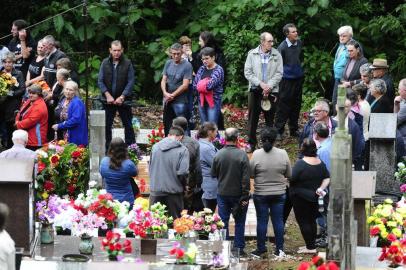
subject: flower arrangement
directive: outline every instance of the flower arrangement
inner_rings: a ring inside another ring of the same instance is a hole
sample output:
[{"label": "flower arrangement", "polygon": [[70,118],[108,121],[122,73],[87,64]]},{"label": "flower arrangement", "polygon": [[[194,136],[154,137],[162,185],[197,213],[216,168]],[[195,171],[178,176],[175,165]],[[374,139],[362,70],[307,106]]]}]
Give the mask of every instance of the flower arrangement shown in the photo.
[{"label": "flower arrangement", "polygon": [[310,262],[303,262],[298,266],[297,270],[339,270],[340,268],[338,266],[335,262],[324,262],[324,261],[321,257],[317,256],[314,256],[311,260]]},{"label": "flower arrangement", "polygon": [[124,202],[120,203],[119,201],[113,199],[112,195],[103,189],[99,190],[94,188],[87,190],[86,194],[82,193],[78,195],[77,199],[73,203],[73,207],[84,214],[93,213],[100,217],[102,217],[110,228],[113,227],[114,223],[118,223],[121,224],[121,219],[125,219],[129,211],[130,206],[128,202]]},{"label": "flower arrangement", "polygon": [[46,199],[50,194],[55,194],[61,197],[67,195],[74,199],[77,195],[85,190],[89,177],[89,152],[87,148],[73,144],[67,144],[63,141],[60,141],[54,144],[51,144],[36,151],[38,155],[37,192],[39,199]]},{"label": "flower arrangement", "polygon": [[173,227],[177,234],[183,235],[187,233],[191,230],[193,230],[194,224],[194,220],[193,216],[187,214],[187,210],[183,210],[181,214],[181,217],[174,220],[173,225]]},{"label": "flower arrangement", "polygon": [[381,241],[389,241],[393,240],[393,237],[398,238],[402,236],[404,228],[406,224],[406,207],[399,207],[393,206],[393,201],[389,199],[386,199],[383,204],[379,204],[374,211],[372,215],[368,217],[367,221],[370,226],[370,236],[378,236]]},{"label": "flower arrangement", "polygon": [[127,228],[132,231],[135,236],[139,236],[141,238],[154,237],[154,238],[158,237],[167,231],[168,227],[167,226],[166,219],[162,217],[157,217],[158,213],[147,210],[144,210],[140,205],[134,204],[134,207],[130,214],[133,217]]},{"label": "flower arrangement", "polygon": [[158,128],[158,130],[153,129],[150,134],[147,135],[148,139],[148,145],[147,147],[148,151],[151,151],[154,144],[155,144],[162,140],[165,136],[163,130],[163,124],[161,123]]},{"label": "flower arrangement", "polygon": [[136,183],[137,184],[140,191],[140,193],[145,193],[147,188],[147,186],[146,182],[144,178],[140,178],[139,180],[135,177],[134,179]]},{"label": "flower arrangement", "polygon": [[390,262],[389,268],[390,267],[396,267],[401,265],[402,264],[406,265],[406,239],[402,239],[404,240],[398,240],[392,241],[390,245],[387,247],[383,247],[381,253],[380,257],[378,259],[379,261],[383,261],[385,260]]},{"label": "flower arrangement", "polygon": [[194,230],[200,234],[206,234],[213,233],[218,230],[223,228],[224,224],[219,215],[215,213],[213,214],[212,210],[208,208],[204,208],[204,210],[199,212],[195,212],[193,215],[193,222],[194,220],[193,230]]},{"label": "flower arrangement", "polygon": [[40,86],[42,90],[43,91],[47,92],[47,93],[51,91],[50,87],[49,86],[45,80],[41,80],[37,81],[33,84]]},{"label": "flower arrangement", "polygon": [[18,82],[15,77],[14,77],[10,74],[3,71],[1,71],[0,74],[0,97],[4,97],[8,95],[10,89],[14,86],[18,87]]},{"label": "flower arrangement", "polygon": [[106,251],[110,259],[114,259],[119,261],[123,259],[123,254],[126,253],[130,253],[132,252],[132,248],[131,241],[127,239],[122,243],[120,243],[120,234],[112,232],[110,229],[106,234],[106,238],[103,238],[101,242],[102,246],[102,250]]},{"label": "flower arrangement", "polygon": [[213,145],[217,148],[215,149],[222,149],[225,145],[226,143],[224,138],[222,137],[218,137],[220,138],[216,138],[212,141]]},{"label": "flower arrangement", "polygon": [[128,152],[130,160],[131,160],[137,165],[142,158],[141,151],[136,143],[135,143],[128,146]]},{"label": "flower arrangement", "polygon": [[186,249],[181,247],[180,243],[179,242],[175,242],[173,247],[169,252],[169,254],[176,257],[176,263],[183,264],[195,264],[196,260],[196,255],[198,250],[196,244],[192,243],[189,244]]},{"label": "flower arrangement", "polygon": [[44,200],[36,202],[36,211],[39,221],[44,224],[50,224],[54,223],[55,218],[59,215],[65,210],[67,209],[68,205],[68,203],[56,195],[52,195],[46,200]]},{"label": "flower arrangement", "polygon": [[150,229],[152,229],[152,233],[154,234],[156,238],[162,237],[167,233],[168,229],[168,225],[172,224],[173,222],[173,217],[169,217],[168,214],[167,206],[162,204],[158,202],[158,203],[153,204],[150,209],[150,212],[151,210],[153,216],[158,222],[155,226]]},{"label": "flower arrangement", "polygon": [[404,162],[399,162],[397,165],[397,170],[394,175],[397,180],[401,183],[400,190],[403,194],[404,199],[406,196],[406,161],[402,161]]},{"label": "flower arrangement", "polygon": [[84,213],[80,211],[76,211],[76,213],[73,217],[72,222],[72,227],[73,235],[81,237],[84,236],[97,236],[96,230],[100,228],[103,229],[107,229],[107,225],[105,221],[104,217],[98,216],[97,214],[89,212],[90,213],[84,214]]}]

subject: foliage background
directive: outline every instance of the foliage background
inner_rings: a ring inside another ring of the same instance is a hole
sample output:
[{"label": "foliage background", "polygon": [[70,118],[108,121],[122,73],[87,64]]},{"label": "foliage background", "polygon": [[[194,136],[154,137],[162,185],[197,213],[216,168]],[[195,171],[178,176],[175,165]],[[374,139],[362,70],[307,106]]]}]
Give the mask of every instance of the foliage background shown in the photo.
[{"label": "foliage background", "polygon": [[[375,56],[387,57],[392,75],[396,82],[405,77],[406,59],[405,51],[406,47],[406,3],[402,0],[374,1],[370,0],[171,0],[89,0],[88,5],[87,29],[89,42],[91,75],[89,91],[97,95],[96,78],[101,59],[107,56],[109,43],[112,39],[120,39],[124,44],[126,54],[135,64],[137,81],[135,87],[137,98],[154,102],[159,102],[161,95],[158,84],[166,57],[165,50],[182,35],[187,35],[192,38],[194,51],[198,46],[197,42],[199,33],[204,30],[212,31],[220,42],[227,59],[227,79],[224,100],[240,105],[245,105],[247,84],[243,74],[243,68],[247,52],[259,44],[259,34],[264,31],[270,31],[277,41],[275,47],[284,39],[282,32],[283,25],[289,22],[296,23],[305,46],[305,61],[304,106],[310,103],[318,96],[331,96],[332,63],[338,38],[336,32],[341,25],[351,25],[354,30],[354,37],[362,43],[367,58],[372,61]],[[31,32],[38,39],[48,34],[53,34],[61,43],[62,48],[73,59],[80,74],[84,74],[84,20],[81,7],[32,28]],[[33,24],[82,3],[78,0],[44,1],[24,0],[19,1],[3,0],[3,7],[7,7],[8,12],[4,14],[0,27],[1,36],[8,35],[12,20],[23,17]],[[0,44],[6,44],[9,40],[1,39]]]}]

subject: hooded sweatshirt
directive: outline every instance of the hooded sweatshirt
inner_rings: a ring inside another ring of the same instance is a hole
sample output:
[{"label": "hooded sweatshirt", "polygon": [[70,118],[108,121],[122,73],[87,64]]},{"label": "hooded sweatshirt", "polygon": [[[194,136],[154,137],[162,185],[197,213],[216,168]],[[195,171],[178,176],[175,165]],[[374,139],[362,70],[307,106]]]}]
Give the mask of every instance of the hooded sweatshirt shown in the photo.
[{"label": "hooded sweatshirt", "polygon": [[186,147],[178,141],[171,138],[165,138],[153,146],[149,165],[150,185],[150,189],[151,195],[158,196],[164,196],[168,194],[176,194],[183,193],[185,183],[182,183],[180,176],[188,175],[189,170],[189,153]]}]

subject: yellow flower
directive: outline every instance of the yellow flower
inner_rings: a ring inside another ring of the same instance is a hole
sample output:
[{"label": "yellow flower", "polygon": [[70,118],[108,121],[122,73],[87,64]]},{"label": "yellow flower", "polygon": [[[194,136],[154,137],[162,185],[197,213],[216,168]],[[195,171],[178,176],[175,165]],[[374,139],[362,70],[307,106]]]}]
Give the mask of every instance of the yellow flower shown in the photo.
[{"label": "yellow flower", "polygon": [[394,221],[388,221],[387,224],[388,227],[392,227],[393,228],[397,227],[397,223]]},{"label": "yellow flower", "polygon": [[392,208],[384,208],[383,210],[382,208],[381,215],[384,217],[388,217],[390,216],[392,212]]},{"label": "yellow flower", "polygon": [[138,205],[142,207],[141,208],[145,211],[148,210],[149,206],[149,200],[141,197],[138,198],[134,201],[134,205]]},{"label": "yellow flower", "polygon": [[68,176],[70,179],[73,175],[73,172],[70,168],[68,171]]},{"label": "yellow flower", "polygon": [[376,220],[375,216],[369,216],[367,220],[367,223],[370,224],[374,222]]},{"label": "yellow flower", "polygon": [[382,238],[386,239],[388,235],[388,233],[385,229],[385,231],[381,231],[380,235],[381,235]]},{"label": "yellow flower", "polygon": [[400,229],[398,228],[394,228],[393,230],[392,228],[392,233],[398,238],[402,236],[402,233]]},{"label": "yellow flower", "polygon": [[41,195],[43,199],[47,199],[49,196],[50,195],[46,192],[43,192]]},{"label": "yellow flower", "polygon": [[393,204],[393,200],[389,199],[385,199],[384,202],[385,204],[389,204],[392,205]]},{"label": "yellow flower", "polygon": [[190,259],[194,260],[196,256],[198,250],[196,244],[192,243],[191,244],[190,243],[186,252],[186,254]]}]

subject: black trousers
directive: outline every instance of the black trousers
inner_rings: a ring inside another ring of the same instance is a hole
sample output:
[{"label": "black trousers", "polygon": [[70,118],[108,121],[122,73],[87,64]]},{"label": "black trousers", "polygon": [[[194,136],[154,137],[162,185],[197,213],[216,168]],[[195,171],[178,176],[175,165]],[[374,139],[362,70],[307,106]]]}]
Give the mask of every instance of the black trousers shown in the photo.
[{"label": "black trousers", "polygon": [[285,125],[288,121],[290,131],[298,131],[298,121],[300,113],[301,106],[302,100],[302,96],[303,76],[302,78],[289,80],[284,79],[280,82],[279,91],[279,99],[276,114],[276,121],[275,126],[279,131],[280,134],[283,134]]},{"label": "black trousers", "polygon": [[162,196],[158,196],[150,195],[149,201],[151,206],[152,205],[158,202],[159,202],[167,206],[168,210],[168,214],[174,218],[175,219],[179,217],[180,217],[181,211],[184,209],[183,194],[181,193],[177,194],[169,194]]},{"label": "black trousers", "polygon": [[125,137],[125,143],[128,145],[135,143],[135,135],[134,130],[132,126],[132,110],[131,106],[121,105],[121,106],[106,104],[105,103],[104,107],[106,114],[106,125],[105,129],[106,133],[106,152],[109,146],[112,139],[112,126],[115,117],[117,110],[122,121],[124,127]]},{"label": "black trousers", "polygon": [[315,242],[317,234],[317,228],[316,219],[319,215],[318,206],[318,202],[311,202],[304,199],[294,194],[291,198],[296,219],[300,228],[300,230],[306,244],[307,249],[316,249]]},{"label": "black trousers", "polygon": [[247,128],[248,132],[248,142],[252,145],[253,149],[257,143],[257,138],[256,136],[259,118],[261,111],[264,115],[265,121],[266,126],[273,127],[274,121],[276,103],[273,103],[271,109],[268,111],[263,111],[261,107],[262,93],[250,92],[248,94],[248,124]]}]

